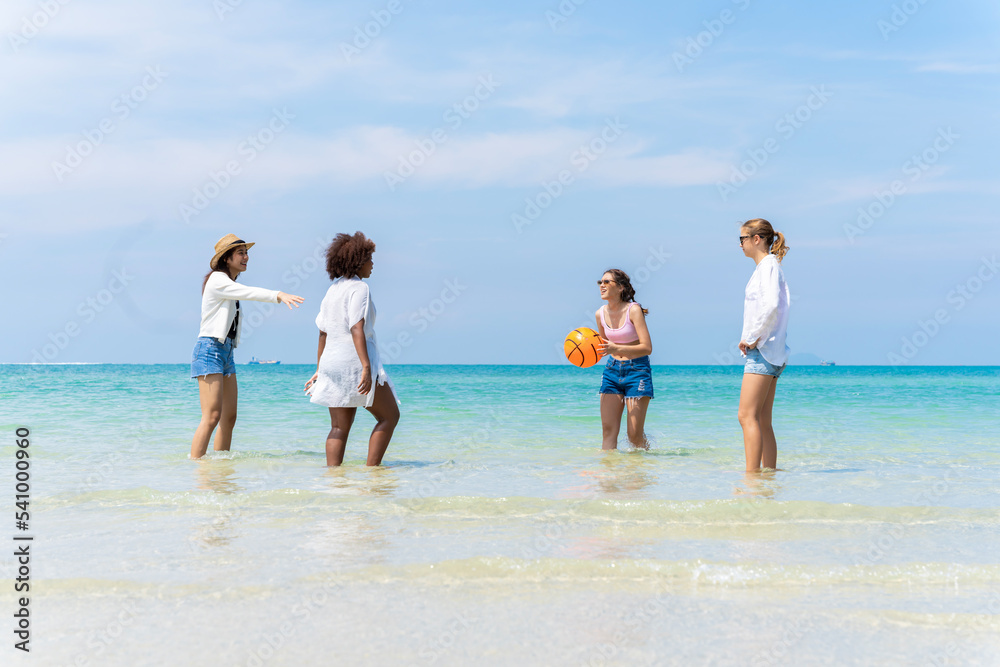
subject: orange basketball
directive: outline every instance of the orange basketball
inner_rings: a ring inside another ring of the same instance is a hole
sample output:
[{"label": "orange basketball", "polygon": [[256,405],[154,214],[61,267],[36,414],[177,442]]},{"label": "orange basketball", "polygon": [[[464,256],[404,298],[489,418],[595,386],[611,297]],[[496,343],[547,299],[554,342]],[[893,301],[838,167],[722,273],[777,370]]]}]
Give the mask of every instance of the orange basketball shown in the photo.
[{"label": "orange basketball", "polygon": [[567,336],[564,342],[564,351],[568,360],[573,364],[582,368],[587,368],[596,364],[602,356],[602,343],[596,331],[585,326],[574,330]]}]

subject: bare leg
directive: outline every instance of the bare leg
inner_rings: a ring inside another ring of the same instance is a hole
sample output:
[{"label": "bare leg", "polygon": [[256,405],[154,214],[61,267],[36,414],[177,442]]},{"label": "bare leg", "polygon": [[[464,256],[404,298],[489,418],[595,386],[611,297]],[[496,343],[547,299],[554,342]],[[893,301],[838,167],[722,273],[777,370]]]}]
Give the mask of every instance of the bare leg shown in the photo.
[{"label": "bare leg", "polygon": [[746,471],[759,471],[761,466],[763,449],[763,443],[760,424],[762,410],[773,381],[774,376],[746,373],[743,377],[738,413],[738,418],[744,433]]},{"label": "bare leg", "polygon": [[626,400],[627,412],[627,437],[632,446],[638,448],[648,449],[649,445],[644,434],[644,424],[648,407],[650,401],[650,397],[642,397],[637,400]]},{"label": "bare leg", "polygon": [[367,410],[378,420],[370,436],[368,454],[366,466],[379,466],[381,462],[400,417],[398,406],[392,391],[388,385],[380,385],[376,383],[372,390],[376,392],[372,407]]},{"label": "bare leg", "polygon": [[777,448],[776,441],[772,425],[772,411],[776,390],[777,378],[772,378],[772,380],[768,394],[761,412],[760,421],[759,420],[762,440],[762,468],[769,469],[776,469],[777,465]]},{"label": "bare leg", "polygon": [[331,420],[331,428],[326,441],[326,458],[327,466],[338,466],[342,463],[350,430],[356,415],[356,408],[334,408],[329,408]]},{"label": "bare leg", "polygon": [[223,389],[223,377],[221,373],[198,376],[199,395],[201,410],[201,420],[192,440],[190,458],[195,459],[200,458],[205,455],[211,435],[220,420],[222,407]]},{"label": "bare leg", "polygon": [[617,449],[617,441],[620,430],[621,420],[624,404],[624,397],[617,394],[601,394],[600,405],[600,410],[602,425],[602,450],[608,450]]},{"label": "bare leg", "polygon": [[231,447],[232,434],[237,418],[238,393],[237,376],[233,374],[223,378],[221,415],[214,443],[214,451],[229,451]]}]

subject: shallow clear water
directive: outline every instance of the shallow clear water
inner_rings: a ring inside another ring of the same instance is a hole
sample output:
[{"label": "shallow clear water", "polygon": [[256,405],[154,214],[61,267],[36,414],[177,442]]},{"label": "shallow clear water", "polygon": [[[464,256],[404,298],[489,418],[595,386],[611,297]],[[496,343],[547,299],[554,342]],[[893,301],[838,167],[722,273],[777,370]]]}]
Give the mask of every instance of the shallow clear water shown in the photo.
[{"label": "shallow clear water", "polygon": [[[301,395],[311,366],[239,367],[240,413],[232,452],[193,462],[186,457],[199,415],[196,387],[183,366],[0,366],[1,497],[13,500],[14,430],[25,425],[32,431],[33,638],[30,658],[3,647],[17,664],[188,665],[415,664],[997,664],[1000,660],[1000,423],[1000,368],[789,368],[780,380],[774,413],[781,471],[761,479],[744,477],[741,433],[735,415],[741,375],[736,367],[654,367],[655,396],[646,425],[653,451],[601,452],[597,396],[600,369],[539,366],[400,366],[389,368],[402,401],[402,420],[380,470],[363,467],[371,416],[359,413],[343,468],[326,469],[323,448],[329,417]],[[2,615],[13,609],[14,561],[6,547],[0,563]]]}]

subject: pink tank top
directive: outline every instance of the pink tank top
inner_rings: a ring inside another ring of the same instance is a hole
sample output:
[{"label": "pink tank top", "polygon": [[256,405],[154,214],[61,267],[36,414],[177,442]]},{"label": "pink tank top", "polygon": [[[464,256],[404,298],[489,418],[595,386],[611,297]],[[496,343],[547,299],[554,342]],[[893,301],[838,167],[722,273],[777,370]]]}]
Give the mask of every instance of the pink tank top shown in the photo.
[{"label": "pink tank top", "polygon": [[613,343],[620,344],[625,344],[637,341],[638,337],[636,329],[630,318],[631,302],[626,310],[626,316],[624,324],[619,328],[615,329],[610,327],[607,321],[606,316],[607,306],[602,307],[601,312],[601,320],[608,340]]}]

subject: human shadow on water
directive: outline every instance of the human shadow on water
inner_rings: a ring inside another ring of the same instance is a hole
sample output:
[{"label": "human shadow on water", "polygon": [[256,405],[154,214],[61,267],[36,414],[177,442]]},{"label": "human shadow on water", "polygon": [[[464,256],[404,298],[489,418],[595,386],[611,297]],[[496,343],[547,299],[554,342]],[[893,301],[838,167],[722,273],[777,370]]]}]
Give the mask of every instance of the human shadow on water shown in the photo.
[{"label": "human shadow on water", "polygon": [[418,468],[433,467],[455,463],[451,460],[437,461],[418,461],[392,460],[394,461],[384,462],[381,467],[390,469],[409,468]]}]

